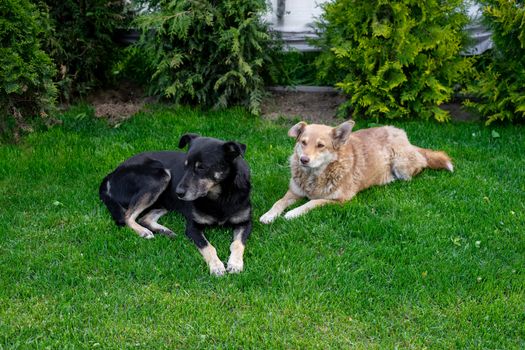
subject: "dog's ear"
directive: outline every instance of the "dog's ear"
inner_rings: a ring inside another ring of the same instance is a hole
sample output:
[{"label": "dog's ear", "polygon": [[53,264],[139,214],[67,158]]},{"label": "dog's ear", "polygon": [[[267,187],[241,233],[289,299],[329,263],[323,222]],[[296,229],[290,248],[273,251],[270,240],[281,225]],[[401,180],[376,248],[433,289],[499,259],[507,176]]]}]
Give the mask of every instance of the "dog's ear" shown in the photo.
[{"label": "dog's ear", "polygon": [[199,137],[199,135],[191,133],[187,133],[187,134],[182,135],[179,141],[179,145],[178,146],[179,148],[183,148],[188,144],[192,145],[191,144],[191,143],[195,138]]},{"label": "dog's ear", "polygon": [[231,141],[224,143],[223,148],[225,155],[226,159],[230,160],[230,161],[234,159],[238,156],[244,156],[247,146],[244,144],[232,141]]},{"label": "dog's ear", "polygon": [[293,126],[293,127],[289,129],[288,134],[289,137],[292,137],[297,139],[302,133],[307,125],[307,123],[303,121],[301,121]]},{"label": "dog's ear", "polygon": [[243,158],[246,152],[247,146],[247,145],[242,143],[238,143],[240,147],[241,151],[241,155]]},{"label": "dog's ear", "polygon": [[333,142],[335,147],[339,147],[340,145],[344,144],[350,134],[355,123],[353,120],[349,120],[345,122],[336,127],[332,130],[332,136]]}]

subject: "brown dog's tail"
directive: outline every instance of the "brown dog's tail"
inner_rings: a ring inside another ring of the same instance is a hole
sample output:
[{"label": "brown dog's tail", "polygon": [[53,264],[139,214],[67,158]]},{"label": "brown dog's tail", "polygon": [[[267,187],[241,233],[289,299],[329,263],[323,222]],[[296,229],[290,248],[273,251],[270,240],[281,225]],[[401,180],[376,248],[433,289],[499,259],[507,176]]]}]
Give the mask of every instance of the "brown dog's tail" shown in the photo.
[{"label": "brown dog's tail", "polygon": [[454,172],[454,167],[449,156],[445,152],[441,151],[436,151],[422,148],[418,148],[418,152],[420,152],[426,159],[428,164],[427,166],[432,169],[445,169],[451,172]]}]

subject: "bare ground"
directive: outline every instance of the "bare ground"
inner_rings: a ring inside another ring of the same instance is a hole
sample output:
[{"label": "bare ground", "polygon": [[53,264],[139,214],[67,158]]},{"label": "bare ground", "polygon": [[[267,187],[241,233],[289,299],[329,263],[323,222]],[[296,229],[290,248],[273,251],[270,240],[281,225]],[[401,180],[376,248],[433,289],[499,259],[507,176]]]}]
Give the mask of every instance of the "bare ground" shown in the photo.
[{"label": "bare ground", "polygon": [[271,91],[269,96],[265,98],[262,104],[262,117],[270,119],[276,119],[280,117],[300,117],[300,119],[312,122],[329,124],[336,119],[336,112],[339,105],[345,100],[343,96],[335,92],[315,92]]},{"label": "bare ground", "polygon": [[87,97],[87,102],[93,106],[95,110],[95,116],[98,118],[107,118],[110,124],[116,124],[129,118],[140,111],[146,103],[152,102],[156,100],[149,97],[145,97],[144,91],[139,87],[135,85],[127,83],[124,83],[117,88],[111,89],[102,89],[96,91]]},{"label": "bare ground", "polygon": [[[271,91],[269,96],[263,102],[262,113],[263,117],[270,119],[275,119],[279,117],[298,117],[303,120],[320,123],[333,124],[341,121],[336,118],[337,107],[345,100],[344,96],[336,92],[309,92],[287,91]],[[456,101],[441,105],[440,108],[449,111],[452,120],[461,121],[472,121],[479,120],[479,117],[463,109],[460,102]]]},{"label": "bare ground", "polygon": [[[341,121],[336,118],[337,107],[346,99],[341,94],[331,91],[315,92],[293,91],[269,91],[268,96],[262,101],[262,117],[272,120],[279,118],[297,118],[311,122],[329,124],[333,125]],[[107,118],[110,124],[116,124],[129,118],[144,108],[145,104],[155,102],[155,98],[145,97],[144,92],[141,88],[131,84],[123,84],[115,89],[99,90],[88,97],[86,101],[95,107],[95,116],[99,118]],[[476,116],[462,109],[460,103],[448,103],[440,107],[450,112],[453,120],[466,121],[477,120]]]}]

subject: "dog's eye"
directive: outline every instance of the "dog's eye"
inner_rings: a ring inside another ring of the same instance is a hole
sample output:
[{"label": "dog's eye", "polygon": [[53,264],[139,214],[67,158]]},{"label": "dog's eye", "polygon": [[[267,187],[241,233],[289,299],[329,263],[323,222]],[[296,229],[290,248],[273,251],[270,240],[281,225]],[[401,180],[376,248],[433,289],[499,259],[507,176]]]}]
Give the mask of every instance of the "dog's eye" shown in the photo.
[{"label": "dog's eye", "polygon": [[197,162],[195,164],[195,169],[200,171],[205,170],[205,168],[201,163]]},{"label": "dog's eye", "polygon": [[325,145],[321,143],[319,143],[318,145],[317,143],[317,148],[321,148],[325,147]]},{"label": "dog's eye", "polygon": [[302,140],[301,143],[304,147],[305,146],[307,145],[307,142],[304,140]]}]

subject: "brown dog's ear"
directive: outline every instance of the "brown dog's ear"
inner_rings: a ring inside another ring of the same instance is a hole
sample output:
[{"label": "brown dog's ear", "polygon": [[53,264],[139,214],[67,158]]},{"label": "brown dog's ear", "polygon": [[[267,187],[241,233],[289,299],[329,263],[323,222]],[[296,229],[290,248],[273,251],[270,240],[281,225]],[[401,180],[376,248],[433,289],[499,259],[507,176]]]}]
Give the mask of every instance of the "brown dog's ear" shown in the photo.
[{"label": "brown dog's ear", "polygon": [[288,134],[289,137],[298,138],[302,133],[307,125],[307,123],[303,121],[301,121],[293,126],[293,127],[289,129]]},{"label": "brown dog's ear", "polygon": [[345,122],[336,127],[332,130],[332,136],[333,142],[335,147],[339,147],[340,145],[344,144],[350,134],[355,123],[353,120],[349,120]]},{"label": "brown dog's ear", "polygon": [[199,135],[191,133],[187,133],[187,134],[182,135],[179,141],[179,145],[178,146],[179,148],[183,148],[188,144],[192,145],[191,144],[191,143],[195,138],[199,137]]}]

